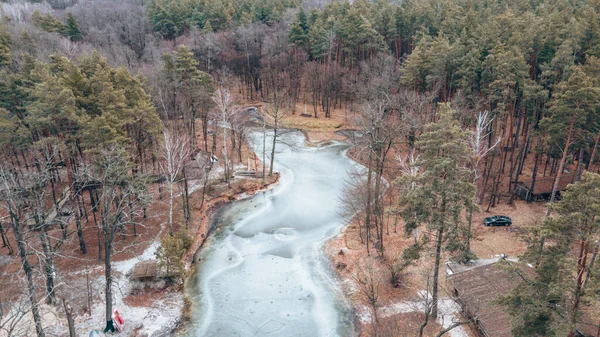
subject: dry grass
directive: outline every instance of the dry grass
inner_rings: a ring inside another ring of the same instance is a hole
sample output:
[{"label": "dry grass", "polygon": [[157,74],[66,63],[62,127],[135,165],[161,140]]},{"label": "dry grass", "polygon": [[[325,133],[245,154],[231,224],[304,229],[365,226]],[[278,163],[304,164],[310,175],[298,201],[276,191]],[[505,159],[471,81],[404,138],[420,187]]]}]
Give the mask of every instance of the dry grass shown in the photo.
[{"label": "dry grass", "polygon": [[288,127],[302,129],[306,131],[336,131],[345,126],[345,123],[336,119],[324,118],[303,117],[299,115],[287,115],[282,119],[282,124]]},{"label": "dry grass", "polygon": [[[378,329],[378,336],[385,337],[412,337],[417,335],[416,332],[420,329],[420,324],[424,321],[425,317],[423,313],[411,312],[413,313],[404,313],[380,319]],[[441,329],[441,326],[436,322],[430,320],[424,331],[423,336],[427,337],[436,336]],[[366,327],[360,336],[374,336],[371,327]]]}]

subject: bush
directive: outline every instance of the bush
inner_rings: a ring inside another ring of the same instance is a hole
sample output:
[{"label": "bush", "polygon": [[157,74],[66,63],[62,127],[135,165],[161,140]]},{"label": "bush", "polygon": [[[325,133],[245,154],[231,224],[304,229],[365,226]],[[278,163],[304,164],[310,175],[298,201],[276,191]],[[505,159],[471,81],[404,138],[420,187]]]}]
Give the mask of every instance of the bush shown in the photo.
[{"label": "bush", "polygon": [[169,280],[176,283],[182,282],[185,274],[184,265],[182,258],[193,242],[191,238],[185,231],[179,231],[173,236],[168,235],[161,239],[161,244],[156,253],[160,270],[164,273],[163,275]]},{"label": "bush", "polygon": [[420,251],[423,246],[416,243],[404,249],[401,256],[397,256],[393,257],[388,261],[386,261],[386,266],[390,274],[390,281],[392,285],[396,288],[403,286],[403,279],[406,273],[406,269],[410,266],[417,260],[420,258]]},{"label": "bush", "polygon": [[186,251],[191,248],[193,241],[193,239],[189,234],[187,230],[178,230],[180,231],[176,232],[174,236],[182,241],[183,247]]}]

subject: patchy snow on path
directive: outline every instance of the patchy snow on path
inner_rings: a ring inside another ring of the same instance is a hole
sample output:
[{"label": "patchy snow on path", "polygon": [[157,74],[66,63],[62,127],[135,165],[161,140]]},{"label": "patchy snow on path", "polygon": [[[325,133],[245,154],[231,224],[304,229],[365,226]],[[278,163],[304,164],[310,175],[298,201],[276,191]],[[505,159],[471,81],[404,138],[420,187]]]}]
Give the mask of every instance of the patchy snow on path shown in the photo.
[{"label": "patchy snow on path", "polygon": [[[377,308],[378,317],[388,317],[399,314],[417,312],[425,312],[425,297],[427,296],[432,297],[424,291],[419,291],[418,295],[420,299],[412,301],[404,301]],[[438,301],[438,316],[437,321],[444,329],[450,327],[451,325],[459,320],[461,309],[459,305],[451,298],[440,298]],[[362,306],[358,316],[361,321],[366,324],[370,324],[372,320],[370,309],[366,306]],[[454,337],[469,337],[463,326],[457,326],[448,332],[449,336]]]},{"label": "patchy snow on path", "polygon": [[129,274],[133,269],[136,264],[142,261],[152,260],[156,260],[156,254],[157,250],[160,245],[159,241],[155,240],[148,248],[146,248],[142,254],[136,257],[126,260],[115,262],[112,263],[112,268],[117,271],[124,275]]},{"label": "patchy snow on path", "polygon": [[[161,243],[155,240],[141,255],[134,258],[113,263],[114,274],[113,279],[113,309],[117,309],[125,321],[123,333],[114,335],[131,336],[136,335],[154,337],[169,336],[179,322],[183,305],[183,295],[179,292],[166,293],[161,299],[153,301],[148,307],[129,306],[122,300],[136,288],[142,286],[137,282],[131,281],[128,276],[137,262],[156,259],[156,251]],[[105,324],[105,314],[104,297],[98,302],[94,303],[91,317],[78,317],[76,322],[77,332],[87,332],[96,329],[102,329]],[[104,277],[95,278],[94,283],[104,286],[105,282]]]},{"label": "patchy snow on path", "polygon": [[[160,241],[156,240],[140,255],[127,260],[113,262],[113,309],[118,310],[125,322],[123,332],[114,335],[129,336],[136,335],[154,337],[170,336],[172,331],[179,323],[183,306],[183,295],[179,292],[170,292],[163,295],[161,299],[153,301],[148,307],[129,306],[122,300],[135,289],[144,286],[140,283],[130,280],[128,276],[136,264],[142,261],[156,260],[156,251],[160,245]],[[76,324],[77,331],[86,333],[95,329],[102,329],[105,325],[105,308],[103,295],[101,300],[94,303],[91,316],[77,317]],[[94,279],[94,283],[103,287],[105,283],[104,276]],[[165,225],[161,224],[161,233]]]}]

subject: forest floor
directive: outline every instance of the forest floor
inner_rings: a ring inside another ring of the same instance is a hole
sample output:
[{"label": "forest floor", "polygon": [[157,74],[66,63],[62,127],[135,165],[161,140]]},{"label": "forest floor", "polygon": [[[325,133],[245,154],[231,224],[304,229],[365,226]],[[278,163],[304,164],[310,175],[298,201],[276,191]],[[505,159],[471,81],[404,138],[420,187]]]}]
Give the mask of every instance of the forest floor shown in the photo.
[{"label": "forest floor", "polygon": [[[127,228],[124,236],[116,235],[113,259],[113,308],[118,310],[126,322],[122,336],[168,336],[180,323],[185,316],[185,303],[181,285],[167,285],[165,281],[145,282],[132,281],[129,277],[136,263],[156,259],[156,253],[161,237],[168,234],[168,199],[166,186],[160,192],[157,186],[151,186],[150,190],[153,195],[153,202],[147,210],[147,219],[143,220],[144,225],[136,228],[137,236],[133,235],[132,228]],[[55,259],[57,281],[56,294],[59,299],[65,299],[73,308],[77,335],[86,336],[92,330],[105,328],[104,286],[104,263],[98,259],[98,249],[97,228],[91,211],[82,221],[87,250],[85,255],[80,252],[74,222],[69,225],[69,237],[61,244]],[[261,178],[233,178],[229,188],[223,180],[223,170],[221,166],[211,171],[210,186],[207,190],[204,205],[200,208],[202,196],[199,181],[190,180],[190,198],[191,220],[186,231],[193,237],[193,244],[184,257],[187,266],[208,235],[210,218],[214,211],[227,202],[250,195],[278,181],[278,174],[266,178],[264,184]],[[24,301],[25,278],[18,258],[14,255],[9,255],[6,249],[0,247],[0,295],[5,313],[25,308],[19,304]],[[63,305],[53,305],[41,304],[41,311],[47,336],[68,336],[68,328]],[[241,162],[231,154],[234,170],[245,170],[248,157],[254,165],[250,168],[259,172],[262,168],[261,163],[254,160],[254,152],[244,142]],[[30,262],[34,267],[38,298],[44,295],[44,278],[39,253],[30,256]],[[14,324],[22,335],[35,335],[31,315],[27,314]],[[176,197],[174,205],[174,227],[176,231],[184,227],[181,197]],[[55,243],[59,241],[60,228],[52,228],[49,233]],[[202,136],[198,130],[197,141],[199,147],[203,148]],[[217,148],[222,148],[221,137],[216,137]],[[84,197],[87,209],[91,209],[88,197]],[[37,252],[39,248],[33,245],[30,249]],[[0,330],[0,337],[4,337],[7,333]],[[179,188],[175,194],[181,195]],[[17,247],[13,239],[12,246]],[[34,237],[29,242],[36,242]]]}]

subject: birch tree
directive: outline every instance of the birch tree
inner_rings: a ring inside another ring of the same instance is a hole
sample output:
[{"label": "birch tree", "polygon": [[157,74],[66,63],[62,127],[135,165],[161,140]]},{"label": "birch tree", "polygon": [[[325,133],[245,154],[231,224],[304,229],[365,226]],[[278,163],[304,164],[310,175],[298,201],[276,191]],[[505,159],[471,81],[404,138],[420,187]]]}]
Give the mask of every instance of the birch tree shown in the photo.
[{"label": "birch tree", "polygon": [[192,150],[191,150],[189,137],[186,132],[175,133],[169,130],[165,127],[163,134],[163,156],[164,162],[161,163],[161,168],[167,182],[169,191],[169,228],[170,234],[172,237],[174,233],[173,222],[173,212],[174,186],[179,179],[184,167],[186,161],[191,155]]},{"label": "birch tree", "polygon": [[213,96],[213,100],[215,104],[215,119],[220,125],[223,130],[223,146],[222,151],[224,158],[225,180],[229,187],[230,181],[230,165],[227,142],[228,136],[227,138],[228,131],[232,128],[233,118],[234,115],[240,112],[239,107],[235,106],[229,90],[222,88],[218,88]]},{"label": "birch tree", "polygon": [[[488,111],[478,113],[474,131],[470,133],[468,140],[471,152],[470,165],[472,176],[472,182],[475,189],[475,196],[480,195],[477,192],[479,177],[479,168],[483,159],[501,143],[501,137],[499,137],[492,143],[488,141],[491,135],[491,125],[493,121],[493,118],[489,118]],[[470,251],[471,233],[473,212],[475,207],[475,200],[473,200],[472,207],[468,207],[468,224],[467,251]]]}]

